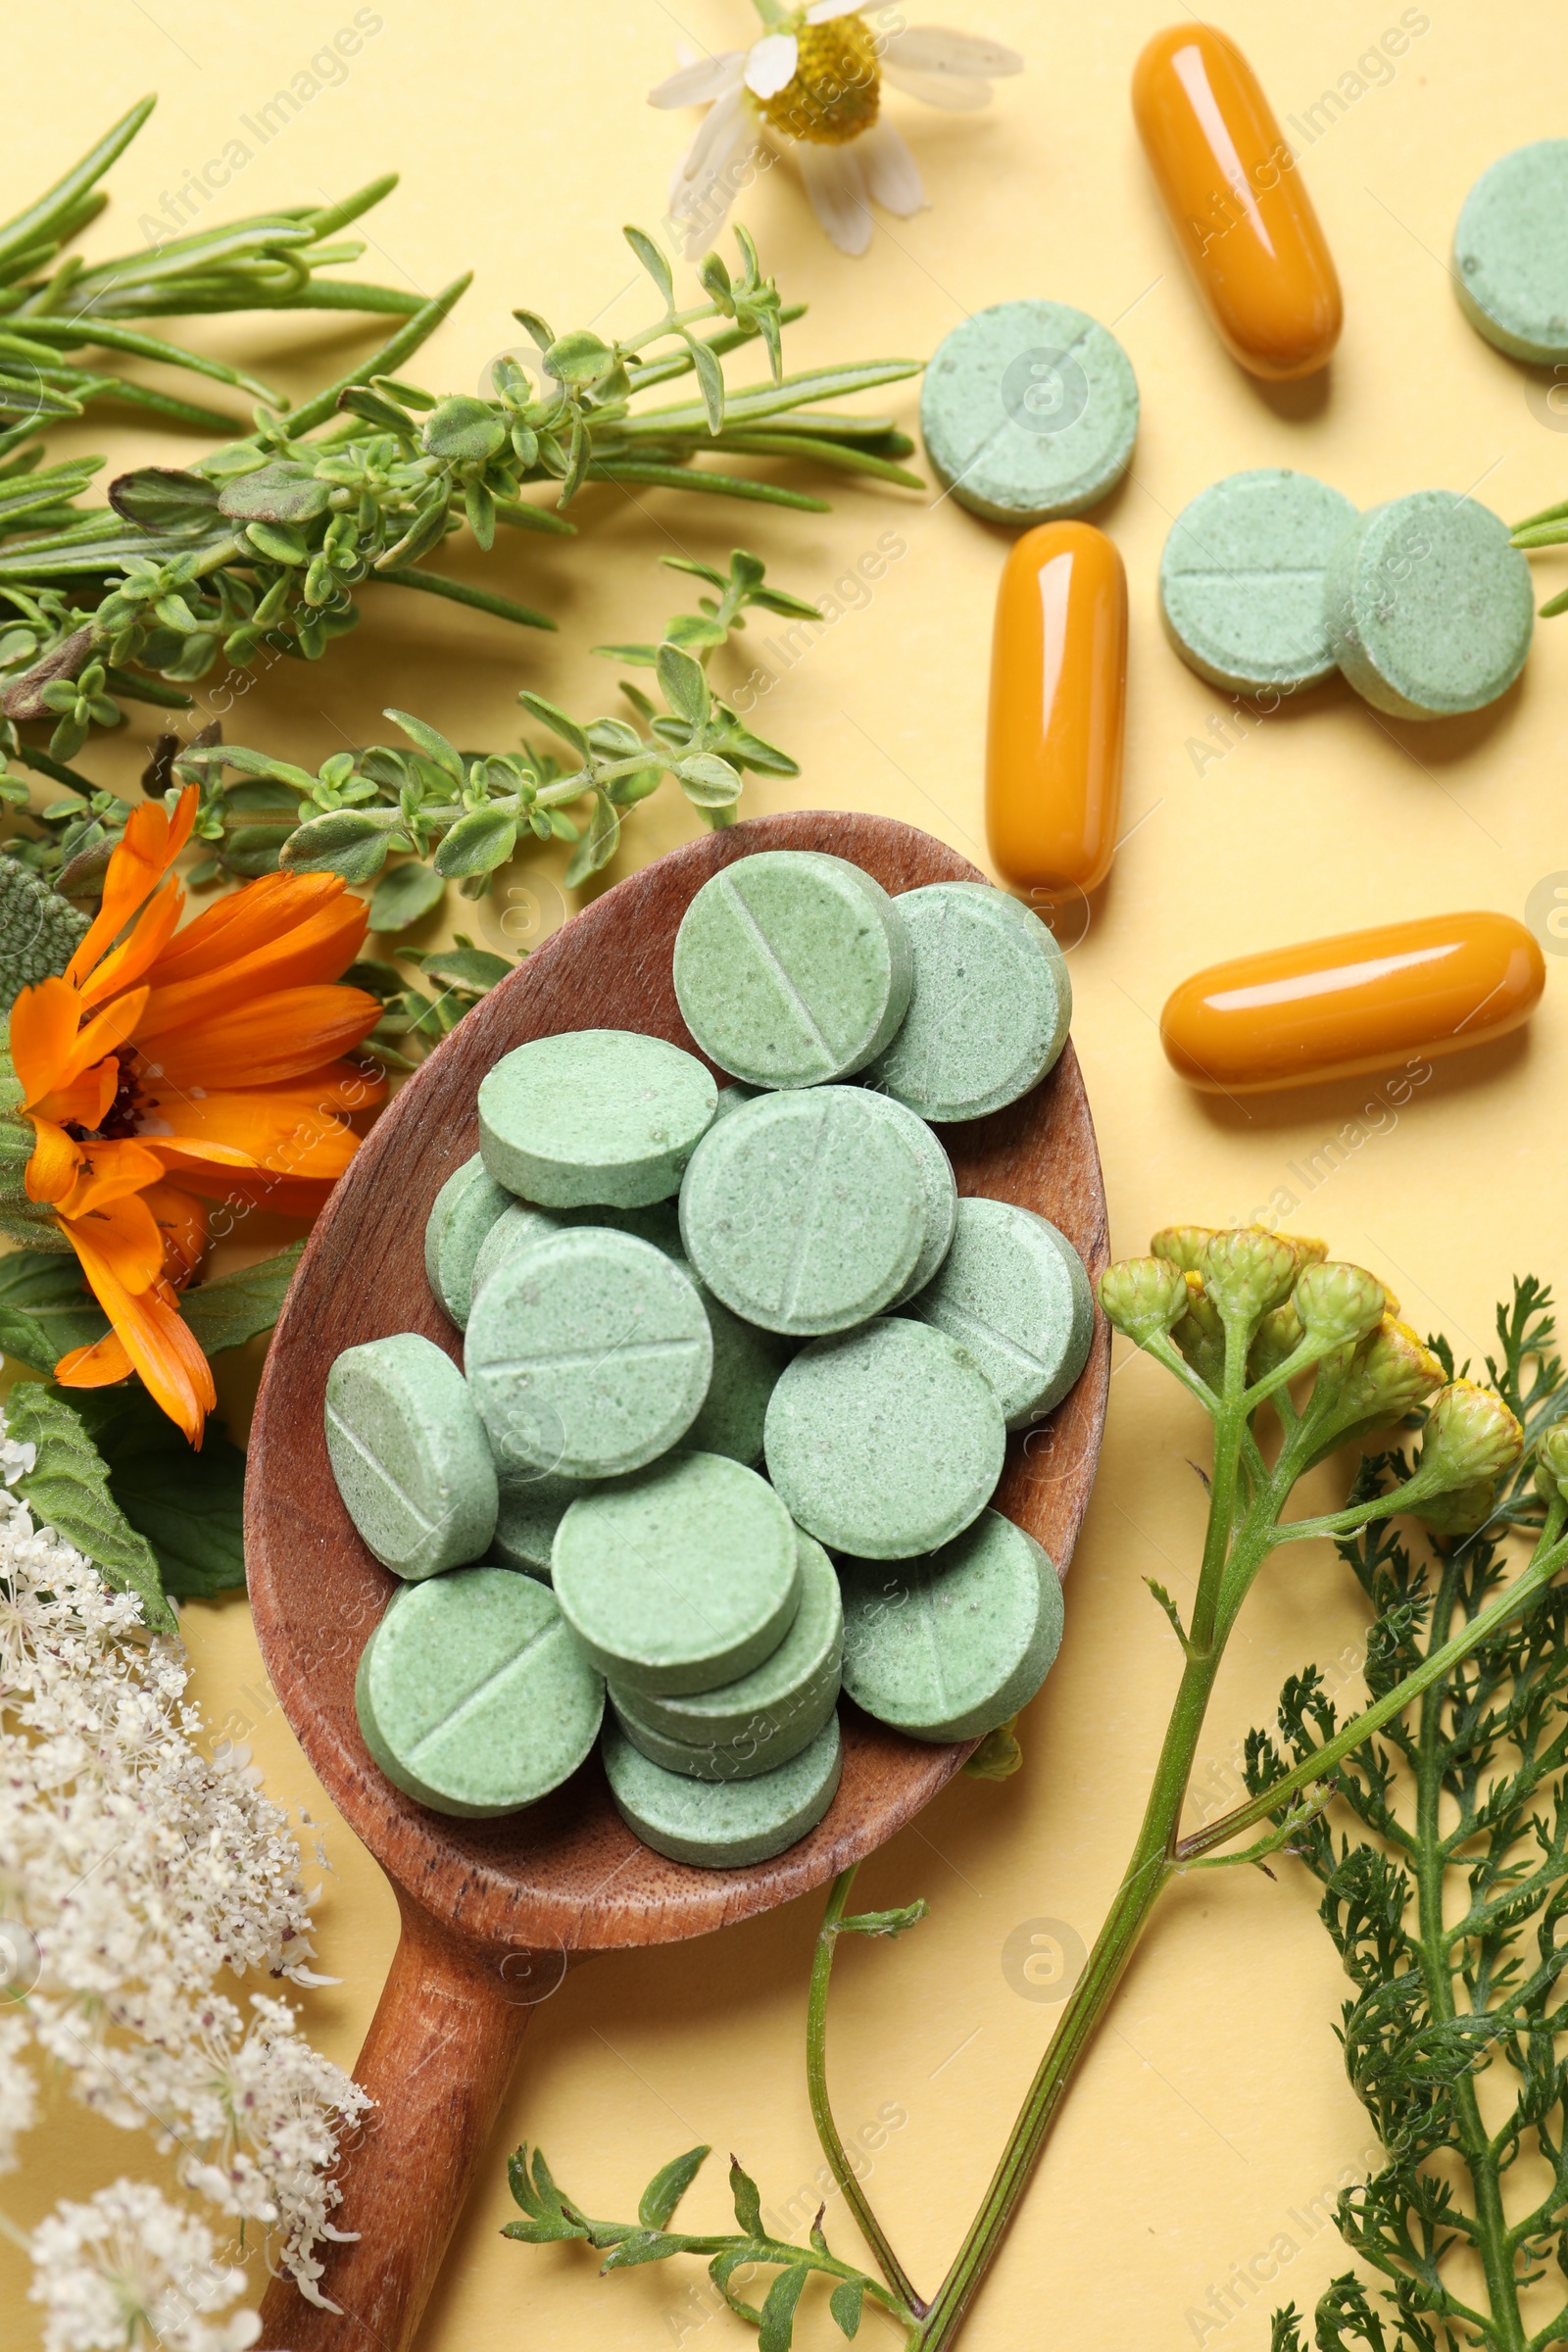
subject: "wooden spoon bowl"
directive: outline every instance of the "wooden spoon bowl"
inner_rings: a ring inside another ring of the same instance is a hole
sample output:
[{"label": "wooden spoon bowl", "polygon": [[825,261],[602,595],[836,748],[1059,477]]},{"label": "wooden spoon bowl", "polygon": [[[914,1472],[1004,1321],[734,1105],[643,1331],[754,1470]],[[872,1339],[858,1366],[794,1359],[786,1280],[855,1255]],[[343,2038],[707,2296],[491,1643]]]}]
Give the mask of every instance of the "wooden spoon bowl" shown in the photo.
[{"label": "wooden spoon bowl", "polygon": [[[936,881],[986,879],[937,840],[892,819],[811,811],[744,822],[672,853],[605,893],[489,994],[407,1083],[361,1149],[313,1234],[271,1343],[253,1427],[245,1507],[249,1584],[263,1655],[284,1711],[328,1795],[393,1881],[404,1935],[356,2073],[378,2105],[343,2166],[337,2227],[362,2233],[356,2243],[329,2246],[321,2287],[340,2313],[318,2311],[279,2279],[265,2303],[263,2344],[306,2352],[328,2346],[408,2345],[505,2090],[528,2014],[580,1953],[689,1938],[782,1903],[825,1882],[889,1838],[955,1774],[968,1748],[915,1743],[843,1705],[843,1784],[824,1821],[785,1855],[744,1870],[701,1870],[662,1859],[632,1837],[612,1805],[597,1755],[553,1796],[514,1817],[471,1823],[427,1812],[385,1782],[363,1746],[354,1709],[358,1657],[397,1585],[354,1531],[330,1474],[322,1431],[327,1369],[345,1348],[399,1331],[422,1332],[461,1362],[461,1337],[440,1311],[424,1275],[423,1229],[437,1189],[477,1149],[476,1086],[501,1054],[538,1036],[595,1026],[639,1029],[695,1051],[672,993],[671,951],[679,920],[699,887],[728,861],[764,849],[823,850],[855,860],[894,894]],[[1010,1200],[1051,1217],[1097,1276],[1106,1261],[1105,1202],[1090,1111],[1070,1043],[1045,1083],[1018,1103],[986,1119],[941,1129],[962,1192]],[[1066,1570],[1098,1461],[1108,1375],[1108,1333],[1097,1311],[1096,1341],[1081,1381],[1046,1423],[1011,1442],[998,1501]]]}]

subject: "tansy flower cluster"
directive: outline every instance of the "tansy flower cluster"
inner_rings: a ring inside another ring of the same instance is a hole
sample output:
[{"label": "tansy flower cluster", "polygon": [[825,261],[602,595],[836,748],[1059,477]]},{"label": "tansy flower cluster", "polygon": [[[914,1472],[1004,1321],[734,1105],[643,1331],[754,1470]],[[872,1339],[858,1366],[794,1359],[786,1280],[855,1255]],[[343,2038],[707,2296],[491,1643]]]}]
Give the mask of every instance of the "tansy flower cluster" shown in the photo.
[{"label": "tansy flower cluster", "polygon": [[34,1137],[24,1176],[27,1200],[75,1252],[113,1330],[61,1359],[54,1373],[63,1386],[95,1387],[137,1375],[194,1444],[216,1399],[210,1368],[177,1304],[205,1250],[211,1202],[263,1203],[286,1213],[314,1215],[358,1146],[349,1116],[381,1101],[385,1085],[346,1059],[375,1024],[380,1007],[367,992],[337,984],[365,939],[368,907],[335,874],[274,874],[252,882],[179,928],[185,895],[170,869],[190,834],[199,795],[191,786],[170,813],[156,802],[135,808],[108,866],[101,908],[64,973],[22,992],[11,1012],[10,1051],[18,1107]]}]

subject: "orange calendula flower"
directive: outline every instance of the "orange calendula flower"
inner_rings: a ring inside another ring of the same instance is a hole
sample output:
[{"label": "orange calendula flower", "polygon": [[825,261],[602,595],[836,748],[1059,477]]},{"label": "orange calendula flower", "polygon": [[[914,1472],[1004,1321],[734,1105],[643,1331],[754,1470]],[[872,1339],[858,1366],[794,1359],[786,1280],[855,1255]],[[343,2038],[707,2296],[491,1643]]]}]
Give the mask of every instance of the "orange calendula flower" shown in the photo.
[{"label": "orange calendula flower", "polygon": [[96,1344],[70,1351],[54,1368],[62,1386],[96,1387],[138,1374],[160,1405],[197,1445],[215,1395],[210,1365],[179,1310],[178,1293],[198,1269],[214,1200],[314,1216],[358,1146],[349,1116],[380,1100],[385,1087],[346,1058],[373,1027],[380,1007],[369,994],[337,984],[364,941],[368,909],[334,874],[276,874],[253,881],[177,931],[185,895],[170,870],[191,832],[198,795],[189,789],[172,816],[156,802],[135,808],[107,869],[101,909],[63,974],[22,991],[10,1014],[10,1052],[20,1111],[34,1135],[25,1169],[25,1194],[74,1250],[113,1330]]}]

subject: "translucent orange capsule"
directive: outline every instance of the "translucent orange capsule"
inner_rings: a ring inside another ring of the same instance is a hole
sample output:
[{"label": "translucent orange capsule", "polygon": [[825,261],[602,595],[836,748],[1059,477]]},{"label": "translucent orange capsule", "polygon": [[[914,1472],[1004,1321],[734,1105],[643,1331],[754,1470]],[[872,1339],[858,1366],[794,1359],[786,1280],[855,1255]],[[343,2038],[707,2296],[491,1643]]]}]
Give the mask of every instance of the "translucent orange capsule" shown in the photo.
[{"label": "translucent orange capsule", "polygon": [[986,809],[991,856],[1004,879],[1015,888],[1051,896],[1098,887],[1111,866],[1121,800],[1129,604],[1123,563],[1112,541],[1089,524],[1070,520],[1042,524],[1017,539],[1003,568],[994,626],[988,741]]},{"label": "translucent orange capsule", "polygon": [[1174,232],[1216,329],[1234,358],[1250,372],[1272,380],[1310,374],[1327,363],[1341,332],[1343,306],[1337,271],[1295,158],[1250,65],[1231,40],[1207,24],[1187,22],[1154,34],[1138,59],[1132,83],[1135,119]]},{"label": "translucent orange capsule", "polygon": [[1163,1009],[1160,1038],[1176,1071],[1204,1091],[1232,1094],[1261,1091],[1372,1072],[1405,1061],[1437,1057],[1494,1041],[1525,1021],[1544,990],[1545,961],[1535,938],[1518,920],[1494,912],[1468,911],[1410,920],[1256,954],[1201,970],[1174,991]]}]

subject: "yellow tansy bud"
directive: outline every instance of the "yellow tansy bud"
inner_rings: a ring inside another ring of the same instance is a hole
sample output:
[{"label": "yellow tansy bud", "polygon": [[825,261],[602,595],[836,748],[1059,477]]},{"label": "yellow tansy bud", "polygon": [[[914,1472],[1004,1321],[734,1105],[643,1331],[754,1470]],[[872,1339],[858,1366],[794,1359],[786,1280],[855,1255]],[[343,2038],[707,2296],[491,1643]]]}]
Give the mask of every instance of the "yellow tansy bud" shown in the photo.
[{"label": "yellow tansy bud", "polygon": [[1363,1339],[1375,1330],[1389,1310],[1388,1296],[1382,1284],[1366,1270],[1347,1262],[1317,1262],[1304,1267],[1296,1285],[1293,1301],[1304,1333],[1322,1351]]},{"label": "yellow tansy bud", "polygon": [[1281,1303],[1295,1289],[1300,1261],[1290,1242],[1259,1227],[1250,1227],[1217,1232],[1202,1246],[1199,1266],[1206,1294],[1223,1316],[1255,1321]]},{"label": "yellow tansy bud", "polygon": [[1188,1311],[1187,1280],[1178,1265],[1155,1256],[1119,1261],[1108,1268],[1101,1280],[1099,1298],[1111,1325],[1143,1347],[1152,1338],[1164,1333]]},{"label": "yellow tansy bud", "polygon": [[1460,1380],[1444,1389],[1433,1401],[1415,1475],[1435,1491],[1453,1491],[1497,1479],[1519,1462],[1523,1449],[1523,1431],[1513,1413],[1495,1393],[1472,1381]]},{"label": "yellow tansy bud", "polygon": [[1192,1369],[1216,1393],[1224,1386],[1225,1337],[1223,1322],[1197,1274],[1189,1273],[1185,1278],[1189,1297],[1188,1311],[1172,1329],[1172,1338]]},{"label": "yellow tansy bud", "polygon": [[1568,1495],[1568,1425],[1558,1424],[1546,1432],[1539,1441],[1536,1451],[1535,1482],[1538,1490],[1548,1502],[1560,1495]]},{"label": "yellow tansy bud", "polygon": [[1150,1247],[1152,1254],[1176,1264],[1185,1272],[1199,1272],[1200,1254],[1203,1248],[1213,1237],[1214,1229],[1197,1225],[1182,1225],[1163,1228],[1152,1237]]}]

